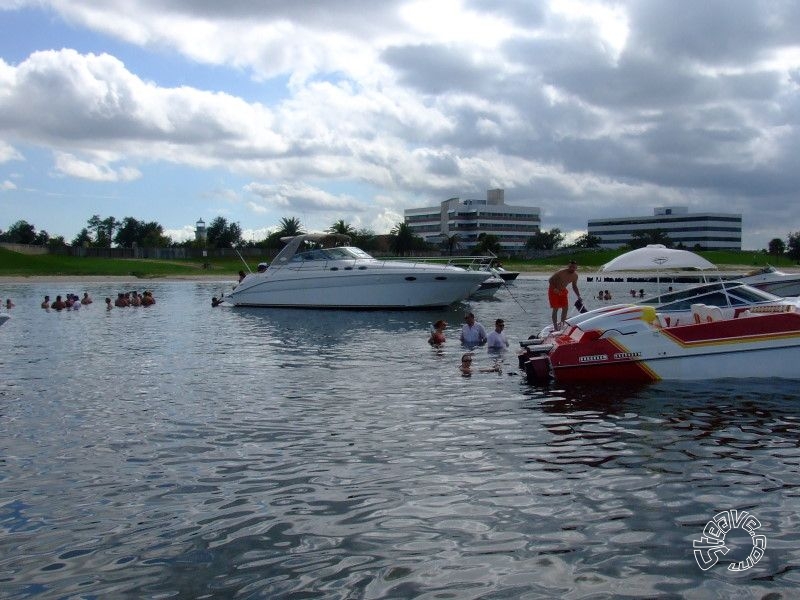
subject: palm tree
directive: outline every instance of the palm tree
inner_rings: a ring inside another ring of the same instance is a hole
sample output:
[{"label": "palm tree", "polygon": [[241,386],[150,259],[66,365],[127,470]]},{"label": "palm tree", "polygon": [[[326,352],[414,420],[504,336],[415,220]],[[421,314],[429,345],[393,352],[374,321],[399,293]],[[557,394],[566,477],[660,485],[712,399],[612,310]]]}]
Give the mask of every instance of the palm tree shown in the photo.
[{"label": "palm tree", "polygon": [[327,231],[331,233],[339,234],[348,236],[352,239],[358,234],[355,228],[349,224],[348,224],[342,219],[340,219],[331,226]]},{"label": "palm tree", "polygon": [[303,232],[300,220],[295,217],[284,217],[280,220],[278,233],[280,237],[294,236],[302,234]]},{"label": "palm tree", "polygon": [[400,222],[390,232],[392,237],[391,242],[392,249],[397,255],[402,256],[413,249],[415,236],[410,226],[404,222]]},{"label": "palm tree", "polygon": [[447,249],[450,256],[452,256],[454,251],[459,247],[461,240],[460,236],[456,232],[451,235],[444,234],[444,238],[442,242],[442,246]]}]

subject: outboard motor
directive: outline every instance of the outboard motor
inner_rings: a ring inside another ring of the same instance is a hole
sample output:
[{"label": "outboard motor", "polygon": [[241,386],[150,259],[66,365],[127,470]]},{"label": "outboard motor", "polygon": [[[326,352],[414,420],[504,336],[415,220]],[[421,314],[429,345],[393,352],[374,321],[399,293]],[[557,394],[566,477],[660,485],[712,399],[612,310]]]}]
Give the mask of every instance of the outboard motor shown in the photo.
[{"label": "outboard motor", "polygon": [[524,371],[530,383],[542,385],[550,382],[552,378],[550,360],[548,355],[549,351],[553,348],[553,344],[542,344],[542,339],[531,339],[520,343],[524,350],[518,357],[520,369]]}]

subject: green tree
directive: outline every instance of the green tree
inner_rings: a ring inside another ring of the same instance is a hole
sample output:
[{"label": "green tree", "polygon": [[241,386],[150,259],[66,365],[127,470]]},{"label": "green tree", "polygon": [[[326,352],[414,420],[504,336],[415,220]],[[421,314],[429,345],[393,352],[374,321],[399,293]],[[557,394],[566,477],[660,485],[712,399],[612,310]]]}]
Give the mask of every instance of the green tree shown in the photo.
[{"label": "green tree", "polygon": [[163,226],[156,222],[146,222],[141,225],[139,245],[143,247],[169,247],[172,243],[172,239],[164,234]]},{"label": "green tree", "polygon": [[769,242],[768,249],[768,253],[773,256],[777,257],[781,257],[786,251],[786,245],[782,239],[778,238],[774,238]]},{"label": "green tree", "polygon": [[238,223],[230,223],[223,217],[219,216],[213,220],[207,229],[207,244],[211,247],[219,248],[232,247],[241,243],[242,232]]},{"label": "green tree", "polygon": [[793,260],[796,261],[800,260],[800,232],[789,233],[788,242],[786,250],[786,254]]},{"label": "green tree", "polygon": [[577,238],[574,244],[575,248],[583,248],[587,249],[594,248],[599,248],[602,241],[600,237],[592,235],[593,234],[586,233]]},{"label": "green tree", "polygon": [[454,233],[449,235],[445,234],[441,244],[444,249],[447,250],[449,255],[452,256],[455,250],[456,250],[460,247],[461,239],[458,233]]},{"label": "green tree", "polygon": [[498,237],[492,234],[481,233],[478,237],[478,241],[473,250],[479,254],[487,254],[485,253],[499,254],[502,250]]},{"label": "green tree", "polygon": [[565,236],[558,228],[554,228],[549,231],[539,231],[529,237],[526,241],[525,247],[529,249],[538,250],[552,250],[557,248],[563,243]]},{"label": "green tree", "polygon": [[349,236],[352,240],[357,234],[356,229],[351,225],[340,219],[331,226],[327,231],[330,233],[345,235]]},{"label": "green tree", "polygon": [[134,244],[138,244],[140,223],[138,220],[132,217],[125,217],[121,222],[116,234],[114,241],[118,246],[125,248],[131,248]]},{"label": "green tree", "polygon": [[647,229],[645,230],[639,230],[631,232],[631,239],[628,243],[628,246],[633,249],[644,247],[651,244],[662,244],[668,248],[674,246],[666,231],[661,229]]},{"label": "green tree", "polygon": [[40,230],[36,235],[33,244],[45,246],[49,244],[50,238],[49,233],[45,230]]},{"label": "green tree", "polygon": [[35,243],[36,237],[35,227],[24,220],[19,220],[10,226],[0,237],[0,241],[4,241],[9,243],[24,244],[31,244]]},{"label": "green tree", "polygon": [[301,226],[300,220],[294,217],[283,217],[280,222],[277,230],[268,235],[263,241],[257,245],[267,248],[277,249],[281,248],[284,244],[280,239],[284,237],[293,237],[304,233]]},{"label": "green tree", "polygon": [[289,218],[283,217],[279,224],[279,229],[277,233],[282,237],[296,236],[304,233],[300,220],[295,217],[291,217]]},{"label": "green tree", "polygon": [[83,228],[76,237],[72,240],[71,245],[77,247],[90,246],[93,240],[91,234],[87,228]]},{"label": "green tree", "polygon": [[416,247],[415,238],[417,237],[408,223],[400,222],[394,226],[390,233],[390,246],[393,252],[400,256],[404,256],[412,251]]},{"label": "green tree", "polygon": [[115,237],[114,242],[121,247],[131,248],[135,245],[141,247],[164,247],[171,245],[171,239],[164,235],[162,226],[156,222],[148,222],[140,221],[132,217],[125,217],[120,224]]},{"label": "green tree", "polygon": [[50,249],[65,248],[67,244],[63,236],[57,236],[55,237],[50,237],[47,244]]},{"label": "green tree", "polygon": [[98,247],[111,247],[114,236],[114,232],[118,228],[119,224],[113,216],[102,219],[99,215],[95,214],[87,221],[88,231],[93,232],[94,236],[93,244]]},{"label": "green tree", "polygon": [[376,235],[375,232],[367,228],[360,228],[352,237],[352,245],[368,251],[375,248]]}]

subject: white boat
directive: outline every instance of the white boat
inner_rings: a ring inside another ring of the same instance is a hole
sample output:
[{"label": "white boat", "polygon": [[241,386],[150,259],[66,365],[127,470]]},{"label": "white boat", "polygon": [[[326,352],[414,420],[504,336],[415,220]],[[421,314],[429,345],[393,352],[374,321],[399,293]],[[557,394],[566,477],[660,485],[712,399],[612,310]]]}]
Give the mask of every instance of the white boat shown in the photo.
[{"label": "white boat", "polygon": [[496,293],[506,282],[502,278],[493,275],[482,282],[479,288],[469,296],[474,299],[485,299],[494,297]]},{"label": "white boat", "polygon": [[[393,260],[378,260],[358,248],[347,245],[349,237],[335,234],[304,234],[284,239],[287,244],[263,272],[250,273],[224,298],[224,302],[237,306],[331,308],[360,309],[401,309],[442,307],[467,298],[476,291],[487,277],[485,272],[473,271],[450,265],[435,264],[423,261]],[[317,246],[306,250],[306,244]]]},{"label": "white boat", "polygon": [[508,282],[516,280],[520,273],[521,272],[515,271],[511,271],[507,270],[501,266],[495,266],[491,267],[491,271],[498,277],[499,277],[505,281]]},{"label": "white boat", "polygon": [[664,380],[703,380],[723,378],[800,378],[800,301],[796,298],[781,298],[738,282],[715,282],[661,295],[637,304],[626,304],[600,308],[570,318],[560,331],[544,330],[538,338],[521,343],[525,348],[519,362],[531,381],[611,381],[637,383]]},{"label": "white boat", "polygon": [[781,297],[800,296],[800,273],[785,273],[769,265],[764,267],[750,272],[743,276],[737,277],[737,281],[740,281],[757,288]]}]

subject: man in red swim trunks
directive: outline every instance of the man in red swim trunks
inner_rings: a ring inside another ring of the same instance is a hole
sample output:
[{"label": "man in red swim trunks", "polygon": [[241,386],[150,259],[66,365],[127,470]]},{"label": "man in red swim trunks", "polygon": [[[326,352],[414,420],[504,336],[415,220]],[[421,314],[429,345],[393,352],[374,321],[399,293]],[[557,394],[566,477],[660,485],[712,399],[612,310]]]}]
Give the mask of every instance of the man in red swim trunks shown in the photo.
[{"label": "man in red swim trunks", "polygon": [[[552,309],[552,319],[554,327],[557,331],[566,319],[568,310],[568,293],[567,286],[571,284],[573,289],[580,301],[580,293],[577,286],[578,275],[577,272],[577,263],[571,260],[567,267],[558,271],[551,276],[549,280],[548,298],[550,306]],[[560,321],[557,320],[559,308],[561,311],[561,317]]]}]

